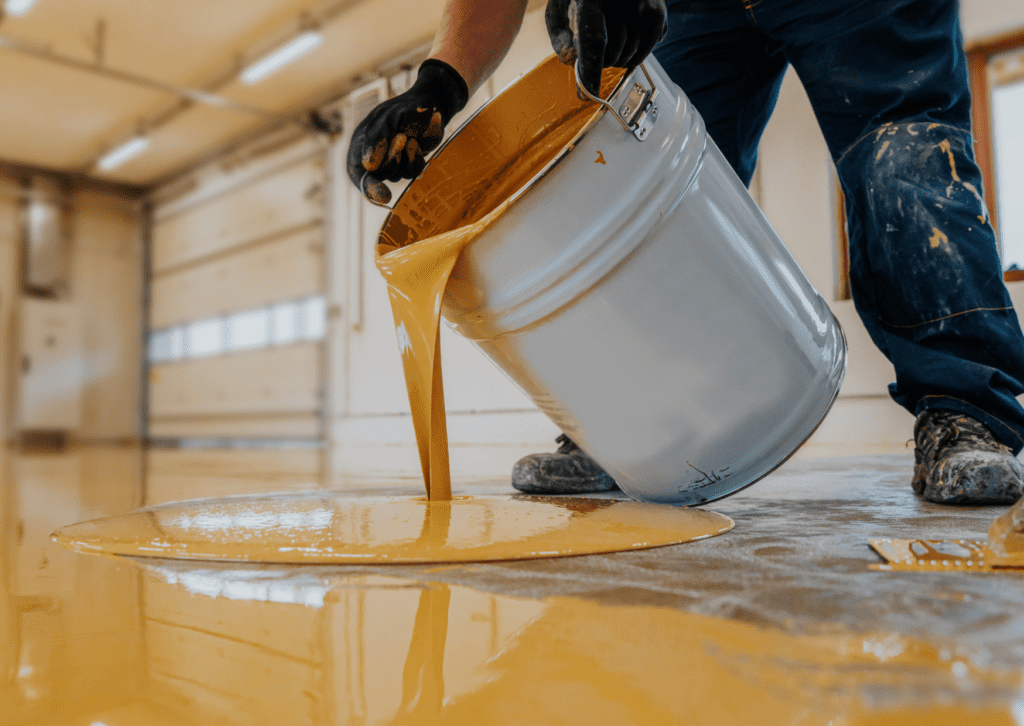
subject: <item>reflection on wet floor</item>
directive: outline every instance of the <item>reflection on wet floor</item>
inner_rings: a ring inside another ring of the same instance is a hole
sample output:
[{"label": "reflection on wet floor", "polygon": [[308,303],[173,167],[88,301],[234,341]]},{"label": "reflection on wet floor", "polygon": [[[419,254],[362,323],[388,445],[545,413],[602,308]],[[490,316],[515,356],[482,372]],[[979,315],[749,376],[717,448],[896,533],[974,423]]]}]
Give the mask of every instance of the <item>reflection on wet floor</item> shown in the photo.
[{"label": "reflection on wet floor", "polygon": [[[51,530],[74,521],[131,510],[139,502],[138,453],[111,449],[58,456],[4,456],[0,588],[0,723],[105,726],[212,724],[1020,724],[1024,581],[1017,576],[872,572],[866,534],[925,536],[922,522],[933,522],[937,538],[957,528],[976,537],[999,510],[981,508],[948,514],[903,495],[902,461],[803,463],[740,496],[716,504],[738,521],[735,532],[711,540],[644,552],[531,562],[421,567],[268,566],[83,556],[64,550],[47,539]],[[836,556],[852,541],[864,541],[863,549]],[[863,506],[848,498],[852,489],[869,497]]]}]

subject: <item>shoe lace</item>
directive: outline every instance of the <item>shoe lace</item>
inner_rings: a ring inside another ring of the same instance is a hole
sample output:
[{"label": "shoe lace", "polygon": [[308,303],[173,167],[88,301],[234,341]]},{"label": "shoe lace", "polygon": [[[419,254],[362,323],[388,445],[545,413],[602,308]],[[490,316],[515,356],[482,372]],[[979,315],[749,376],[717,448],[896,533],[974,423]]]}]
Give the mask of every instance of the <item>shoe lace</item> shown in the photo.
[{"label": "shoe lace", "polygon": [[954,412],[943,412],[932,415],[925,431],[932,452],[936,452],[957,443],[963,435],[973,436],[998,444],[984,425],[973,419]]},{"label": "shoe lace", "polygon": [[560,445],[558,448],[557,453],[562,454],[568,454],[579,450],[579,447],[565,434],[561,434],[555,439]]}]

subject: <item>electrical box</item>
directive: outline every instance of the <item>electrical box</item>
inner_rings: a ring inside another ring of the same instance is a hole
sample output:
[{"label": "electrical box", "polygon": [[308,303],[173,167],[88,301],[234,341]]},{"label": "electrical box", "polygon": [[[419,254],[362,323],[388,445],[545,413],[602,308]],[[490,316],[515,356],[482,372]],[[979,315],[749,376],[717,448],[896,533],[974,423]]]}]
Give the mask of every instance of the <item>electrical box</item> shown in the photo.
[{"label": "electrical box", "polygon": [[18,428],[23,431],[76,431],[81,425],[84,370],[81,315],[79,307],[71,302],[29,298],[23,298],[21,304],[20,332],[21,370],[20,380]]}]

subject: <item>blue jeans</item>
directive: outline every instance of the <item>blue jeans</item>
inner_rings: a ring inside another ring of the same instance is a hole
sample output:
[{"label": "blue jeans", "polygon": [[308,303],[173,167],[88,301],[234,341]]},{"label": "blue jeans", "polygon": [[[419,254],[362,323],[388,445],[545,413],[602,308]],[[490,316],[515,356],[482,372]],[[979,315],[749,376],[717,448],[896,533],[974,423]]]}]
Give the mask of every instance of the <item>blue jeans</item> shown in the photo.
[{"label": "blue jeans", "polygon": [[894,400],[915,415],[932,408],[955,410],[978,418],[1017,454],[1024,446],[1024,411],[1015,397],[1024,393],[1024,338],[1003,281],[995,238],[982,197],[981,175],[973,156],[968,79],[956,0],[669,0],[669,33],[653,53],[701,114],[713,139],[746,184],[753,174],[759,140],[777,99],[784,72],[791,63],[804,85],[835,164],[846,199],[850,246],[851,286],[855,306],[874,342],[895,366],[896,382],[888,387]]}]

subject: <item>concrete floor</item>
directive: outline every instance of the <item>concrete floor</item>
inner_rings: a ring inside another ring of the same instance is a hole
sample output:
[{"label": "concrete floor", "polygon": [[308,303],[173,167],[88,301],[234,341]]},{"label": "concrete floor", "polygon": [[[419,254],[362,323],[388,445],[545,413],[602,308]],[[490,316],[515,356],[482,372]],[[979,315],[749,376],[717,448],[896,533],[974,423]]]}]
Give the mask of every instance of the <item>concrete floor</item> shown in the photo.
[{"label": "concrete floor", "polygon": [[[946,508],[921,502],[909,489],[911,454],[795,460],[750,489],[708,507],[736,520],[734,531],[708,540],[646,551],[559,559],[452,566],[386,567],[261,566],[88,557],[59,550],[45,534],[74,520],[131,510],[135,454],[112,450],[45,457],[9,456],[4,479],[4,572],[0,605],[0,724],[120,724],[663,723],[732,724],[1024,723],[1024,573],[991,574],[888,572],[869,569],[880,562],[867,540],[884,537],[982,539],[1001,507]],[[472,493],[508,492],[505,482],[489,481],[454,487]]]}]

